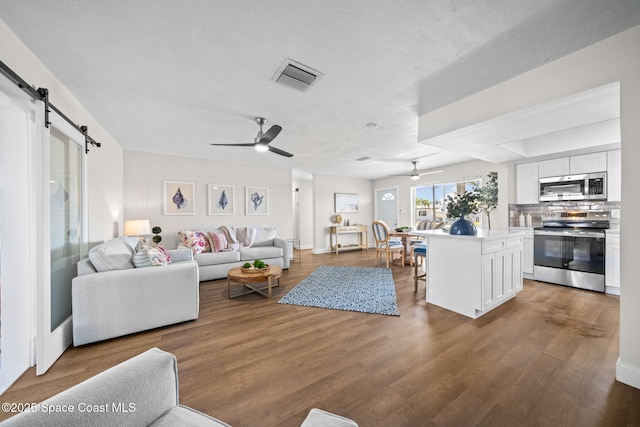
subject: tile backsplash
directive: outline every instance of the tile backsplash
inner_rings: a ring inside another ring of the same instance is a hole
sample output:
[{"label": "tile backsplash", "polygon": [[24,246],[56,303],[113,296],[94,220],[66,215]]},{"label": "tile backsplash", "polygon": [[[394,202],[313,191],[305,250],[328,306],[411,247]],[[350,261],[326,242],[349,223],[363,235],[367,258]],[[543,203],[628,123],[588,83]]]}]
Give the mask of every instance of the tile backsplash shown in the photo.
[{"label": "tile backsplash", "polygon": [[509,227],[519,227],[519,216],[521,212],[526,216],[528,212],[532,217],[532,226],[537,227],[541,226],[542,214],[547,211],[570,210],[576,209],[585,210],[598,210],[609,211],[614,210],[614,215],[610,215],[610,222],[613,224],[619,223],[620,211],[620,202],[547,202],[549,203],[531,204],[509,204]]}]

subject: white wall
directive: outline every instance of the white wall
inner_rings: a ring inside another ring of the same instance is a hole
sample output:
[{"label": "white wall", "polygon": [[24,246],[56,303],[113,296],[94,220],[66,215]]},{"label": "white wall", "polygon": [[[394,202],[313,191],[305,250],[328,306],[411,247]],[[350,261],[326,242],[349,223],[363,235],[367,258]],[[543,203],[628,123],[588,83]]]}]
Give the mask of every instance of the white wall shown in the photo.
[{"label": "white wall", "polygon": [[92,148],[88,157],[88,191],[89,241],[94,243],[103,241],[114,236],[114,222],[121,231],[123,206],[122,191],[123,177],[122,148],[98,123],[80,103],[33,54],[1,20],[0,22],[0,59],[27,82],[35,86],[49,89],[50,102],[76,123],[88,126],[90,136],[102,144],[102,148]]},{"label": "white wall", "polygon": [[[186,229],[212,229],[223,225],[236,226],[277,226],[279,238],[293,238],[292,189],[291,170],[264,166],[246,165],[228,162],[218,162],[207,159],[125,150],[124,155],[124,193],[125,219],[149,219],[152,226],[160,226],[162,230],[162,245],[168,248],[175,248],[179,241],[176,232]],[[196,182],[195,215],[168,216],[163,214],[163,196],[164,180]],[[235,185],[235,215],[208,215],[208,184]],[[247,186],[268,187],[268,215],[245,215],[245,187]]]},{"label": "white wall", "polygon": [[640,229],[637,225],[636,212],[640,211],[640,194],[637,190],[637,184],[640,180],[640,170],[636,163],[640,156],[640,121],[636,118],[640,117],[640,26],[638,26],[555,61],[430,113],[419,117],[419,140],[424,139],[509,113],[616,81],[620,81],[621,93],[622,202],[624,211],[621,221],[621,287],[620,310],[620,353],[616,375],[618,380],[640,389],[640,341],[637,337],[637,328],[640,323],[640,286],[634,266],[640,257],[640,249],[637,244],[640,239]]},{"label": "white wall", "polygon": [[297,187],[298,191],[293,196],[297,197],[298,207],[298,220],[295,233],[300,241],[301,249],[313,249],[313,237],[314,233],[313,222],[313,204],[314,199],[313,188],[313,184],[312,180],[308,180],[300,179],[293,182],[294,191]]},{"label": "white wall", "polygon": [[[351,193],[358,194],[358,213],[342,214],[344,221],[349,220],[351,225],[363,224],[370,228],[373,217],[373,182],[369,180],[341,178],[318,175],[314,175],[313,182],[314,206],[313,210],[314,220],[314,234],[313,253],[330,253],[330,237],[329,226],[336,225],[330,221],[335,214],[334,203],[334,193]],[[349,243],[349,237],[355,241],[356,236],[341,236],[341,242]],[[369,245],[372,245],[373,239],[369,231]]]},{"label": "white wall", "polygon": [[[499,206],[491,213],[491,229],[508,229],[508,207],[510,187],[514,185],[513,173],[514,169],[505,163],[497,164],[477,160],[438,168],[444,171],[441,173],[423,176],[420,180],[414,181],[407,177],[391,177],[375,180],[373,184],[374,189],[397,186],[399,190],[399,206],[400,210],[399,225],[413,225],[411,218],[412,210],[411,189],[414,187],[439,183],[460,181],[480,177],[485,182],[490,171],[498,171]],[[486,223],[486,215],[483,214],[483,228],[487,228]]]}]

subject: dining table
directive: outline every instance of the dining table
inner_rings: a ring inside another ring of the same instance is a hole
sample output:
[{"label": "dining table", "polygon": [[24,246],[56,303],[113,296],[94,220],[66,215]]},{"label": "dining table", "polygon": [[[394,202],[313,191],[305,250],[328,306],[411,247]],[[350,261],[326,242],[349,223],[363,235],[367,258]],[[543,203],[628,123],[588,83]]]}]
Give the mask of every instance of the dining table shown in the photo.
[{"label": "dining table", "polygon": [[405,265],[412,266],[411,251],[411,245],[412,241],[419,239],[415,236],[411,235],[412,230],[398,231],[392,228],[389,232],[391,239],[397,238],[399,237],[402,241],[402,242],[405,247]]}]

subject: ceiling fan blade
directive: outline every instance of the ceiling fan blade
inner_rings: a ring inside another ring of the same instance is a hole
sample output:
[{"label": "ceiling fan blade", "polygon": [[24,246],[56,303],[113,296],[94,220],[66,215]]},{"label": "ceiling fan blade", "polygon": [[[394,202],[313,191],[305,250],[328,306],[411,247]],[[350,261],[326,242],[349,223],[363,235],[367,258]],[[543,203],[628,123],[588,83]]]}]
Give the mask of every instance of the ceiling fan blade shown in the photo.
[{"label": "ceiling fan blade", "polygon": [[218,143],[212,143],[209,145],[218,146],[247,146],[251,147],[255,145],[254,143],[233,144],[224,143],[216,144]]},{"label": "ceiling fan blade", "polygon": [[266,133],[264,133],[260,139],[260,142],[268,144],[269,143],[281,132],[282,129],[283,128],[277,125],[273,125]]},{"label": "ceiling fan blade", "polygon": [[433,171],[429,171],[421,172],[420,171],[419,176],[426,175],[435,174],[443,172],[443,170],[431,170]]},{"label": "ceiling fan blade", "polygon": [[269,150],[270,151],[277,154],[287,157],[293,157],[293,154],[287,152],[272,146],[268,146]]}]

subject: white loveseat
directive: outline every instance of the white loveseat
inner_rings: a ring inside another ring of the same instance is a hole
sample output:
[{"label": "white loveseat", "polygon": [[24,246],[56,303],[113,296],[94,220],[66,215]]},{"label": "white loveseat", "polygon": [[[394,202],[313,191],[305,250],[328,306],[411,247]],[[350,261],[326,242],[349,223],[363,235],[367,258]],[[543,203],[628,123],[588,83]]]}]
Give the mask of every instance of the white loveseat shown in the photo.
[{"label": "white loveseat", "polygon": [[[210,237],[212,232],[216,232],[220,229],[207,228],[192,230],[183,230],[178,233],[181,240],[178,249],[191,249],[194,254],[194,259],[198,263],[200,281],[206,281],[226,278],[229,269],[242,265],[247,262],[251,262],[257,259],[263,260],[267,264],[280,266],[284,269],[288,269],[290,265],[291,248],[288,240],[277,237],[277,230],[273,227],[227,227],[233,234],[237,234],[238,243],[243,243],[241,249],[233,249],[231,243],[222,250],[215,247],[215,244]],[[252,229],[252,239],[246,238],[247,229]],[[200,239],[200,244],[195,243],[193,239]],[[205,235],[206,242],[202,239]],[[193,237],[195,232],[197,236]]]},{"label": "white loveseat", "polygon": [[88,257],[78,262],[78,275],[72,281],[73,343],[77,346],[190,320],[198,319],[199,311],[199,269],[190,251],[182,250],[168,251],[173,261],[167,265],[136,268],[133,261],[135,243],[137,239],[122,237],[101,244],[91,250]]}]

